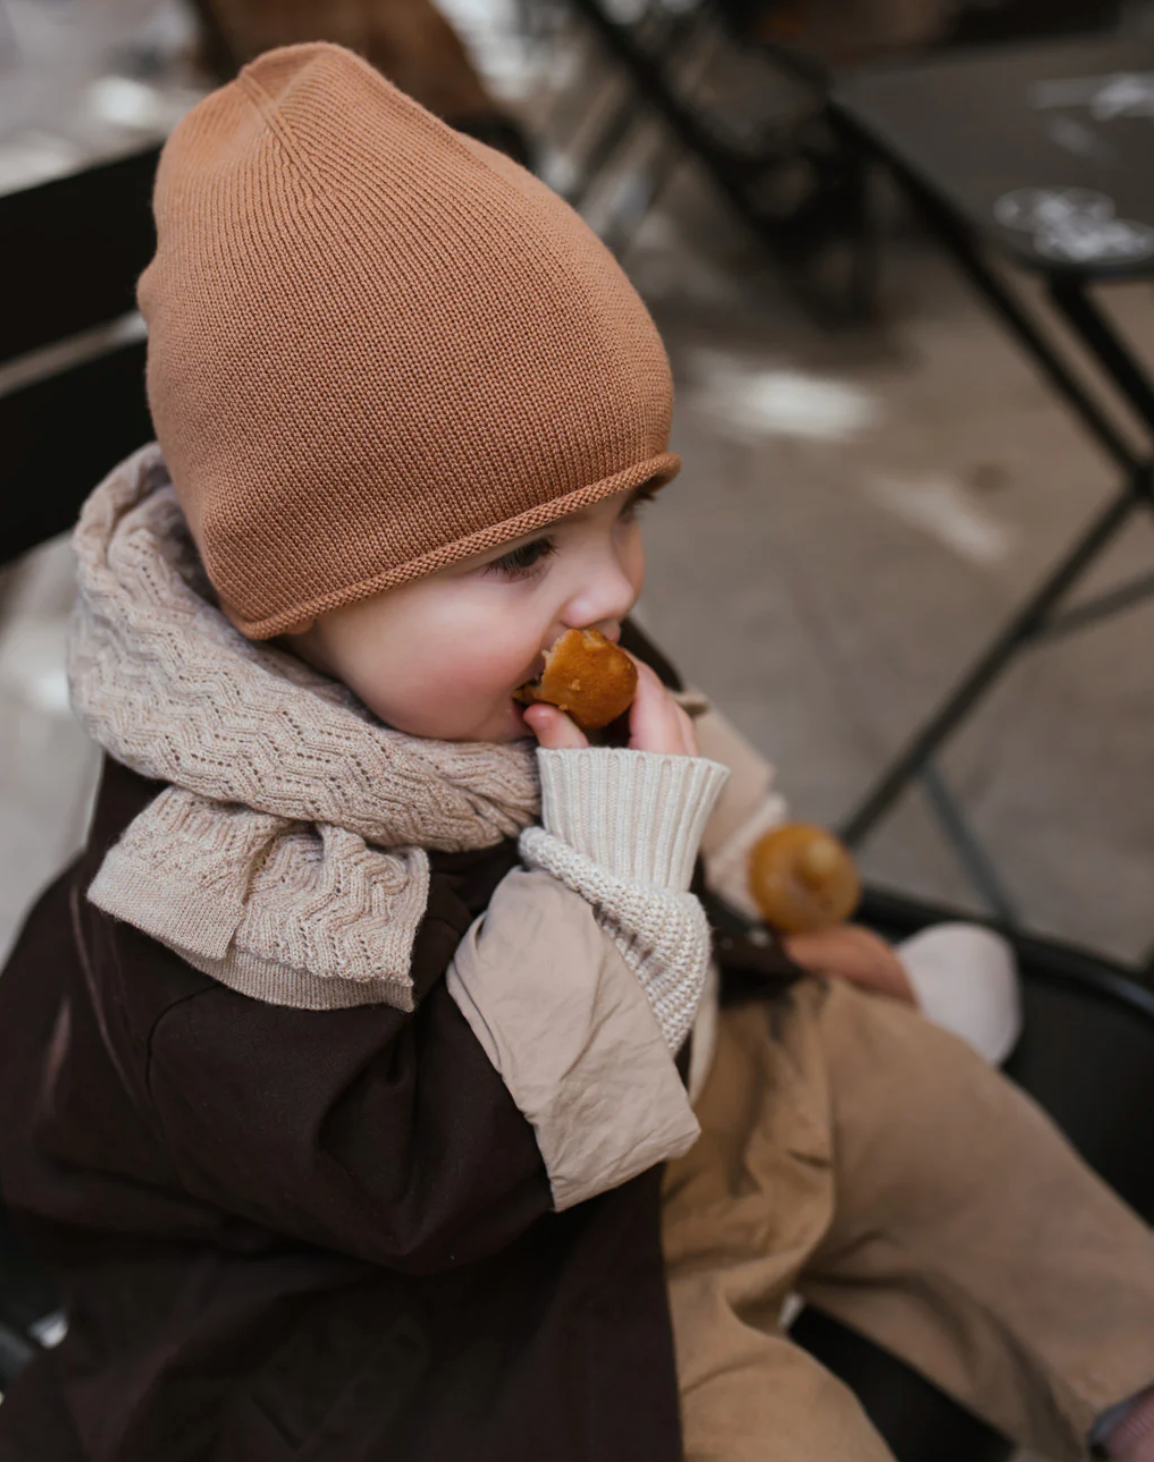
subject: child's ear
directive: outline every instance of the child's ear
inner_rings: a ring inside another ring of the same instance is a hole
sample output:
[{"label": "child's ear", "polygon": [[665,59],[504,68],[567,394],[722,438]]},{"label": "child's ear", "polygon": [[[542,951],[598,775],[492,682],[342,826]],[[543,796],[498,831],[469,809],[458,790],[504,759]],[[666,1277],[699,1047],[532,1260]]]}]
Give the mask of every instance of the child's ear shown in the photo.
[{"label": "child's ear", "polygon": [[314,619],[309,619],[284,631],[268,642],[296,656],[308,664],[326,674],[333,674],[332,670],[316,632],[318,622]]}]

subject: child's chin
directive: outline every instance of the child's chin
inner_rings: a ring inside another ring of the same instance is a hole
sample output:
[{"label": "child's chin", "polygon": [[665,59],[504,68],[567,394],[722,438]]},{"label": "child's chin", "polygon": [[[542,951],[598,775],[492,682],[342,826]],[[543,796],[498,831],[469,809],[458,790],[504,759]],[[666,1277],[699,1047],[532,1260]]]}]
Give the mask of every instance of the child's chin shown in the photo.
[{"label": "child's chin", "polygon": [[523,706],[518,702],[510,698],[506,712],[500,722],[494,728],[493,735],[487,735],[482,739],[502,743],[508,743],[533,737],[533,733],[526,723],[523,716]]},{"label": "child's chin", "polygon": [[441,730],[425,730],[422,734],[433,739],[446,741],[501,744],[509,744],[532,737],[533,733],[523,719],[521,706],[510,698],[506,707],[481,724],[467,730],[459,723],[454,727]]}]

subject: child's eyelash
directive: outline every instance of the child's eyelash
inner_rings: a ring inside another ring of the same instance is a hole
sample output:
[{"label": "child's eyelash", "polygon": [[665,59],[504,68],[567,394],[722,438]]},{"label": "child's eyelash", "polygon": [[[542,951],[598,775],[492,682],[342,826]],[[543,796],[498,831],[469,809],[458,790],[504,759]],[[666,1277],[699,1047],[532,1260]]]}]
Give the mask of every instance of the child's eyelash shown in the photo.
[{"label": "child's eyelash", "polygon": [[544,537],[533,541],[510,551],[486,566],[485,572],[497,572],[513,578],[522,578],[530,576],[546,559],[557,551],[556,544],[552,538]]},{"label": "child's eyelash", "polygon": [[[509,578],[526,578],[531,576],[546,559],[557,552],[556,541],[549,537],[542,537],[512,550],[485,566],[484,573],[499,573]],[[653,489],[646,487],[637,491],[620,514],[620,518],[627,520],[643,505],[654,500],[657,492]]]},{"label": "child's eyelash", "polygon": [[637,509],[655,500],[657,495],[657,489],[645,486],[635,492],[622,512],[620,516],[624,518],[631,516]]}]

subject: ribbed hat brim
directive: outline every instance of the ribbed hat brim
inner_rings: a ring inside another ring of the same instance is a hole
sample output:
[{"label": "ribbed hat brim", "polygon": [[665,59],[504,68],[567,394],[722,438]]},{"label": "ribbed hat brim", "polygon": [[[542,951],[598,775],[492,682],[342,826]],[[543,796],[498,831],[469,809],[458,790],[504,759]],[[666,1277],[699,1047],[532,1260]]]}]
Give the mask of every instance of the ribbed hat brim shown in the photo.
[{"label": "ribbed hat brim", "polygon": [[682,462],[676,453],[664,453],[474,534],[438,548],[410,563],[321,595],[289,612],[283,612],[258,620],[248,620],[225,600],[221,607],[240,631],[252,639],[264,639],[292,630],[300,630],[319,615],[426,576],[547,525],[602,500],[652,481],[656,487],[666,485],[678,475]]}]

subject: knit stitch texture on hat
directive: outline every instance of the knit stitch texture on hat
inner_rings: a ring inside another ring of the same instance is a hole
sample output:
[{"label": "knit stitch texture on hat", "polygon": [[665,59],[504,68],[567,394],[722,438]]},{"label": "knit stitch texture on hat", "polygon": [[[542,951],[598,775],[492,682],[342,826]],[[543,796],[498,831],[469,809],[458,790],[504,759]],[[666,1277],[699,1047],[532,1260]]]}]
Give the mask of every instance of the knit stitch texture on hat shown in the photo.
[{"label": "knit stitch texture on hat", "polygon": [[348,50],[320,42],[268,52],[203,101],[178,125],[163,151],[155,190],[158,252],[139,283],[139,302],[149,327],[148,390],[154,421],[179,500],[211,580],[232,622],[253,639],[304,626],[317,614],[433,572],[647,480],[669,481],[680,463],[667,449],[673,389],[666,354],[645,307],[614,259],[580,218],[543,184],[507,157],[445,126]]}]

